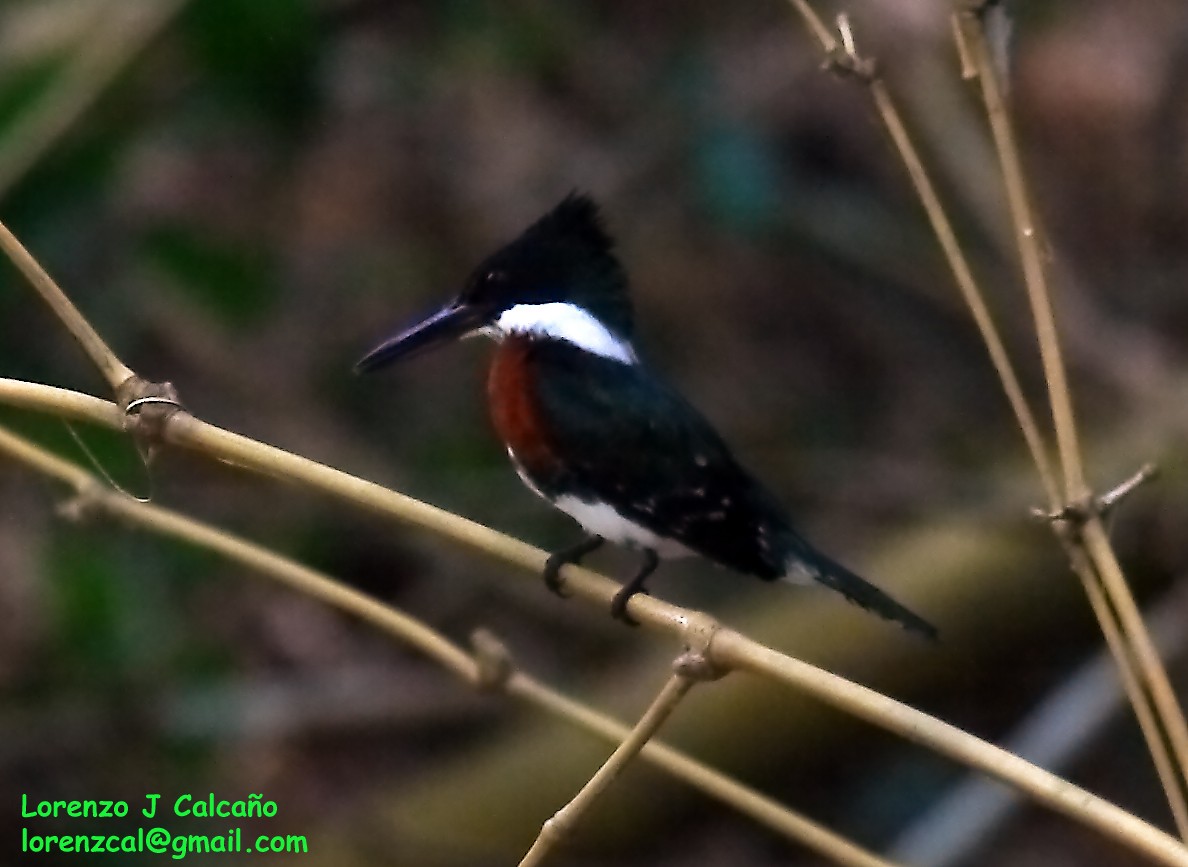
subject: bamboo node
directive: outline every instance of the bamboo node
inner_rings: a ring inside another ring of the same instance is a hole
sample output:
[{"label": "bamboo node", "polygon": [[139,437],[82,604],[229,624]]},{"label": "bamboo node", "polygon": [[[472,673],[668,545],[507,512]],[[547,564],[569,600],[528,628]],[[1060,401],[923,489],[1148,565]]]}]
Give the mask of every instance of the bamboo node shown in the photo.
[{"label": "bamboo node", "polygon": [[1091,493],[1085,497],[1054,510],[1032,507],[1031,514],[1039,520],[1050,523],[1064,522],[1076,527],[1080,527],[1093,517],[1105,518],[1123,501],[1144,484],[1156,478],[1158,474],[1158,467],[1152,463],[1146,463],[1138,471],[1102,495],[1096,496]]},{"label": "bamboo node", "polygon": [[102,488],[98,482],[90,481],[67,499],[58,504],[55,510],[58,515],[64,519],[73,523],[81,524],[98,515],[101,511],[100,497]]},{"label": "bamboo node", "polygon": [[717,680],[729,673],[729,669],[713,659],[712,642],[722,627],[715,618],[700,612],[690,612],[685,618],[685,624],[681,634],[684,642],[683,652],[673,661],[673,669],[676,674],[695,681],[706,681]]},{"label": "bamboo node", "polygon": [[502,640],[489,629],[481,627],[471,633],[471,642],[476,664],[475,685],[481,692],[500,692],[504,690],[508,681],[514,672],[514,662],[510,652]]},{"label": "bamboo node", "polygon": [[826,57],[822,67],[842,77],[852,77],[869,84],[878,77],[878,65],[874,59],[862,57],[857,50],[853,29],[848,16],[843,12],[837,16],[837,25],[840,41],[829,48],[826,53]]},{"label": "bamboo node", "polygon": [[116,391],[116,401],[125,414],[124,427],[133,437],[139,447],[151,457],[157,446],[163,441],[164,427],[169,418],[178,411],[186,411],[172,382],[150,382],[134,374],[119,385]]}]

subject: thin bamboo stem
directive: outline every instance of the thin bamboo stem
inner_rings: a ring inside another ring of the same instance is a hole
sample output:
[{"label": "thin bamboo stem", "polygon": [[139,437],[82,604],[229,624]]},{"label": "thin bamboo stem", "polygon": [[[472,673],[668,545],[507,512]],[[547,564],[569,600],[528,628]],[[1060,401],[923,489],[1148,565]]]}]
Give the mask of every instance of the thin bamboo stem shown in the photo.
[{"label": "thin bamboo stem", "polygon": [[520,867],[538,867],[552,850],[571,834],[574,827],[651,739],[687,694],[696,681],[682,674],[676,673],[671,676],[627,737],[574,797],[544,823],[536,840],[520,862]]},{"label": "thin bamboo stem", "polygon": [[1151,835],[1151,826],[1114,805],[1006,751],[976,739],[954,727],[929,717],[923,726],[917,716],[918,712],[874,691],[750,641],[734,632],[722,631],[714,642],[714,660],[728,668],[750,671],[797,686],[846,713],[874,723],[969,766],[1010,784],[1037,802],[1069,817],[1076,816],[1112,839],[1158,863],[1181,863],[1188,860],[1188,851],[1180,842],[1160,830]]},{"label": "thin bamboo stem", "polygon": [[[674,776],[689,783],[729,804],[754,820],[800,842],[835,863],[849,867],[894,867],[890,862],[859,847],[847,839],[720,774],[711,771],[660,741],[652,740],[643,748],[643,756]],[[551,706],[558,702],[566,703],[569,716],[582,717],[587,730],[596,731],[608,741],[617,744],[628,735],[630,729],[542,687],[534,681],[522,679],[514,674],[507,688],[513,693],[533,693],[537,704]]]},{"label": "thin bamboo stem", "polygon": [[[790,0],[828,58],[841,62],[852,78],[865,84],[916,192],[965,303],[970,310],[1024,438],[1052,512],[1060,509],[1065,502],[1043,434],[1031,409],[992,314],[929,175],[884,81],[875,72],[877,64],[859,57],[849,23],[841,18],[845,39],[839,44],[807,0]],[[1152,694],[1142,687],[1144,678],[1112,610],[1101,593],[1093,590],[1099,583],[1097,574],[1085,558],[1078,557],[1067,537],[1059,537],[1085,590],[1111,651],[1175,819],[1181,833],[1188,814],[1185,793],[1177,776],[1167,777],[1166,770],[1169,759],[1159,713],[1152,705]],[[953,21],[964,75],[974,74],[973,61],[962,37],[962,23],[955,17]],[[1109,636],[1121,636],[1123,640],[1109,641]]]},{"label": "thin bamboo stem", "polygon": [[991,130],[998,154],[1026,287],[1037,330],[1042,365],[1048,385],[1048,393],[1064,480],[1066,502],[1079,502],[1089,495],[1069,387],[1039,243],[1038,229],[1023,173],[1012,124],[1003,99],[979,15],[967,13],[960,16],[965,47],[981,86]]},{"label": "thin bamboo stem", "polygon": [[[1091,495],[1086,480],[1073,407],[1035,221],[1013,127],[999,84],[980,14],[967,11],[959,16],[960,32],[980,83],[1015,228],[1025,284],[1033,312],[1064,477],[1066,503],[1090,503]],[[1178,766],[1181,807],[1185,796],[1181,787],[1188,785],[1188,723],[1104,530],[1100,516],[1090,513],[1075,534],[1061,533],[1073,546],[1083,544],[1106,596],[1120,621],[1121,633],[1135,662],[1140,679],[1150,693],[1155,713],[1171,745]]]},{"label": "thin bamboo stem", "polygon": [[1151,691],[1155,706],[1163,723],[1176,758],[1182,779],[1188,786],[1188,729],[1183,710],[1175,694],[1165,667],[1122,571],[1100,516],[1092,515],[1080,529],[1079,536],[1101,580],[1105,593],[1117,614],[1137,660],[1139,670],[1145,674],[1145,683]]},{"label": "thin bamboo stem", "polygon": [[911,139],[887,87],[881,79],[874,79],[869,86],[871,96],[907,171],[962,296],[974,319],[1035,465],[1049,503],[1056,507],[1061,501],[1057,480],[1045,441],[980,287],[975,278],[933,184]]},{"label": "thin bamboo stem", "polygon": [[[1120,680],[1143,733],[1157,774],[1168,800],[1168,804],[1177,830],[1182,840],[1188,840],[1188,808],[1176,765],[1168,749],[1168,744],[1161,733],[1161,726],[1154,707],[1146,694],[1137,669],[1129,655],[1129,649],[1113,615],[1097,618],[1113,660],[1126,659],[1128,664],[1117,666]],[[1109,610],[1109,605],[1100,582],[1090,579],[1081,581],[1094,612]],[[1065,546],[1077,576],[1095,575],[1082,547]],[[1140,702],[1133,699],[1135,695],[1144,697]]]},{"label": "thin bamboo stem", "polygon": [[[907,172],[959,290],[974,319],[1035,464],[1049,502],[1054,508],[1061,504],[1058,484],[1042,433],[1023,391],[1019,379],[980,286],[974,275],[935,187],[885,82],[873,73],[853,77],[864,84]],[[837,57],[842,47],[807,0],[790,0],[828,59]],[[861,60],[855,50],[851,57],[853,68],[873,70],[876,64]]]},{"label": "thin bamboo stem", "polygon": [[133,371],[123,364],[98,333],[45,270],[3,223],[0,223],[0,249],[8,256],[37,292],[50,307],[98,369],[108,384],[113,390],[133,376]]}]

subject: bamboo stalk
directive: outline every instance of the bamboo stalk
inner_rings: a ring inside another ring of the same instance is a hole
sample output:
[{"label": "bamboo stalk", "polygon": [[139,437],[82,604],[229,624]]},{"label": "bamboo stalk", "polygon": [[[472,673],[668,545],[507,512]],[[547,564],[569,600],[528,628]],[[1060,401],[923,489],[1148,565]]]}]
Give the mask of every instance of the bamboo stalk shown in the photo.
[{"label": "bamboo stalk", "polygon": [[[617,721],[559,693],[526,674],[507,665],[501,676],[490,676],[481,652],[469,654],[427,625],[398,610],[282,555],[176,512],[136,500],[101,484],[92,474],[0,426],[0,453],[71,487],[77,495],[72,511],[99,511],[135,527],[211,551],[298,592],[362,620],[422,654],[471,686],[503,692],[617,745],[629,737],[631,730]],[[713,769],[660,742],[652,741],[644,748],[643,759],[780,834],[846,867],[896,867],[891,863]]]},{"label": "bamboo stalk", "polygon": [[[827,60],[850,78],[864,84],[904,166],[960,292],[973,317],[1028,448],[1052,512],[1058,512],[1065,503],[1048,448],[980,286],[975,277],[929,174],[884,81],[876,74],[877,64],[860,56],[847,18],[839,16],[840,44],[806,0],[790,0],[811,33],[820,44]],[[1143,685],[1149,679],[1143,675],[1124,629],[1101,591],[1099,575],[1087,558],[1077,554],[1072,538],[1058,536],[1089,600],[1119,672],[1181,836],[1188,840],[1188,798],[1168,751],[1162,718],[1153,702],[1153,693]],[[963,76],[978,74],[974,58],[963,37],[963,23],[956,15],[953,21]]]},{"label": "bamboo stalk", "polygon": [[1082,525],[1072,530],[1057,527],[1057,531],[1074,547],[1083,545],[1105,595],[1119,619],[1120,631],[1141,681],[1152,697],[1155,713],[1173,751],[1178,770],[1179,812],[1184,814],[1184,788],[1188,783],[1188,723],[1107,537],[1099,515],[1093,513],[1092,498],[1086,480],[1073,407],[1038,236],[1037,228],[1013,127],[997,78],[980,13],[968,10],[959,16],[960,31],[979,81],[1004,180],[1027,292],[1034,317],[1064,478],[1065,503],[1089,505]]},{"label": "bamboo stalk", "polygon": [[627,737],[569,803],[556,812],[543,826],[536,840],[520,862],[520,867],[536,867],[543,863],[548,854],[566,838],[580,819],[605,792],[626,767],[642,750],[680,703],[694,684],[694,680],[679,673],[671,676]]},{"label": "bamboo stalk", "polygon": [[[628,606],[630,615],[646,630],[674,637],[687,644],[706,646],[706,659],[721,671],[742,670],[760,674],[784,686],[808,692],[831,705],[923,745],[1012,786],[1042,804],[1086,824],[1157,863],[1188,867],[1188,851],[1175,839],[1125,811],[997,747],[893,699],[777,652],[717,623],[705,614],[669,604],[652,596],[634,596]],[[330,467],[207,424],[178,409],[166,421],[161,432],[166,442],[197,451],[215,459],[312,488],[342,501],[417,526],[524,569],[535,581],[548,557],[544,551],[479,524]],[[566,586],[575,596],[606,610],[620,585],[583,567],[565,566]],[[113,405],[99,406],[91,419],[101,424],[113,422]],[[35,404],[34,389],[25,384],[18,388],[24,406]],[[43,409],[51,412],[60,389],[47,389]],[[71,412],[96,405],[77,400],[71,402]],[[8,380],[0,379],[0,402],[5,401]]]}]

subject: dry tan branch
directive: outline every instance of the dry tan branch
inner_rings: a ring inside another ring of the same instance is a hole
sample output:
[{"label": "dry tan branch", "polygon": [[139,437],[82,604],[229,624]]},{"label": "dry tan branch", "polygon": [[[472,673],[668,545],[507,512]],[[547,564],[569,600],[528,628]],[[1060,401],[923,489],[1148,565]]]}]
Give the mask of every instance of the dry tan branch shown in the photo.
[{"label": "dry tan branch", "polygon": [[[707,646],[706,656],[719,670],[745,670],[809,693],[828,704],[930,748],[1018,788],[1038,802],[1085,823],[1159,863],[1188,866],[1188,851],[1170,836],[1113,805],[1005,751],[886,696],[779,653],[719,624],[707,615],[644,596],[631,599],[629,611],[644,629],[671,636],[686,644]],[[307,485],[343,501],[421,527],[526,570],[536,580],[548,556],[544,551],[471,521],[332,468],[208,424],[180,410],[171,415],[162,429],[165,441],[253,471]],[[614,581],[584,568],[566,566],[567,587],[576,596],[605,610],[619,587]],[[85,406],[95,409],[93,420],[117,428],[119,415],[113,404],[99,407],[76,398],[70,402],[72,413]],[[28,384],[22,382],[11,389],[26,408],[38,402]],[[48,389],[40,407],[53,413],[57,389]],[[0,379],[0,402],[6,402],[12,381]]]},{"label": "dry tan branch", "polygon": [[[713,771],[660,742],[653,740],[644,745],[643,756],[668,772],[729,804],[742,813],[840,864],[858,867],[892,867],[892,863],[870,853],[834,833],[723,775]],[[561,703],[568,718],[581,719],[587,730],[598,733],[607,741],[619,744],[629,735],[627,728],[542,686],[536,681],[517,675],[509,682],[508,691],[530,698],[539,705],[547,708]]]},{"label": "dry tan branch", "polygon": [[520,862],[520,867],[535,867],[543,862],[549,853],[569,836],[579,820],[622,772],[630,761],[638,755],[680,703],[696,681],[680,673],[676,673],[666,683],[627,737],[572,800],[545,822],[537,839]]},{"label": "dry tan branch", "polygon": [[[71,487],[76,494],[67,511],[76,516],[99,512],[138,528],[213,551],[287,587],[361,619],[421,653],[473,687],[489,691],[502,691],[612,743],[625,744],[633,733],[621,723],[555,691],[514,666],[504,647],[491,634],[480,631],[475,637],[475,652],[470,654],[418,620],[318,572],[267,549],[167,509],[138,501],[106,486],[87,471],[0,427],[0,453]],[[645,760],[781,834],[846,867],[890,867],[894,865],[678,751],[656,741],[641,744]]]},{"label": "dry tan branch", "polygon": [[25,248],[6,226],[0,223],[0,247],[43,299],[75,339],[99,371],[113,391],[134,375],[133,371],[123,364],[85,317],[80,312],[41,265]]},{"label": "dry tan branch", "polygon": [[[1039,231],[1010,116],[1000,88],[984,26],[982,9],[959,11],[958,34],[979,81],[1003,177],[1025,284],[1035,324],[1064,479],[1064,505],[1091,501],[1094,497],[1087,484],[1074,412],[1039,239]],[[1105,531],[1100,515],[1091,510],[1080,527],[1053,524],[1090,598],[1120,667],[1133,666],[1136,672],[1123,674],[1124,681],[1140,681],[1153,699],[1153,714],[1164,734],[1147,732],[1143,711],[1136,710],[1169,799],[1181,836],[1188,840],[1188,724]],[[1171,759],[1160,755],[1164,735],[1171,744],[1178,773],[1169,778]],[[1118,616],[1117,628],[1111,622],[1110,608]],[[1105,592],[1101,594],[1092,586],[1099,581]]]},{"label": "dry tan branch", "polygon": [[[1075,427],[1032,217],[1013,141],[976,12],[963,3],[953,19],[963,77],[981,77],[1003,167],[1023,255],[1024,269],[1036,319],[1049,385],[1060,455],[1068,483],[1063,495],[1049,456],[1045,439],[1027,400],[1001,336],[933,184],[885,83],[874,71],[878,64],[860,57],[848,20],[839,16],[840,44],[806,0],[791,2],[822,49],[828,66],[837,69],[838,57],[848,61],[843,70],[866,69],[872,74],[849,76],[864,83],[917,193],[962,297],[971,312],[1025,440],[1053,513],[1088,496],[1075,431]],[[1188,729],[1115,559],[1101,550],[1102,563],[1095,563],[1077,546],[1078,540],[1057,527],[1060,542],[1082,584],[1119,671],[1181,836],[1188,840],[1188,795],[1184,788]],[[1104,592],[1098,576],[1103,564],[1111,571]],[[1164,733],[1176,749],[1179,769],[1168,752]]]}]

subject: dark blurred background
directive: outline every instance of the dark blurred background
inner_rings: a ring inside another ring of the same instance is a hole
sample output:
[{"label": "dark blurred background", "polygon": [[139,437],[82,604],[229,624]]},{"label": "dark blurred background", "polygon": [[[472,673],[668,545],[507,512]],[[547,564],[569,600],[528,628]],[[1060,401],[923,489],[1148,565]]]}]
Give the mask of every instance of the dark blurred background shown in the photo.
[{"label": "dark blurred background", "polygon": [[[756,637],[999,742],[1067,699],[1067,686],[1103,643],[1049,533],[1027,516],[1042,495],[993,371],[881,126],[861,88],[822,72],[820,54],[787,3],[311,0],[9,0],[0,6],[0,217],[29,246],[128,363],[145,376],[172,380],[199,417],[384,483],[548,548],[574,540],[575,527],[523,490],[489,429],[482,390],[489,347],[476,340],[367,379],[350,372],[361,352],[454,293],[472,264],[576,187],[599,198],[633,280],[642,352],[686,392],[789,506],[808,535],[940,625],[943,643],[933,649],[824,593],[761,584],[693,561],[664,568],[652,589],[673,602],[706,608]],[[63,490],[17,465],[0,464],[0,863],[19,863],[19,798],[90,798],[263,793],[281,809],[261,830],[309,836],[304,865],[489,865],[516,863],[544,821],[589,777],[608,749],[562,723],[468,689],[370,629],[204,553],[108,524],[69,525],[54,514]],[[1058,287],[1057,306],[1093,481],[1104,489],[1150,459],[1165,471],[1116,515],[1114,537],[1143,605],[1163,606],[1172,634],[1182,634],[1187,606],[1173,594],[1188,561],[1183,447],[1188,396],[1188,7],[1177,0],[1025,4],[1010,47],[1011,91]],[[674,647],[547,593],[536,581],[422,532],[386,523],[309,493],[170,451],[147,474],[124,438],[83,428],[86,445],[122,486],[276,548],[404,609],[460,642],[478,625],[497,630],[525,668],[567,693],[631,719],[663,681]],[[964,775],[954,764],[786,691],[738,675],[694,693],[666,734],[720,768],[880,852],[921,825]],[[960,80],[944,3],[878,0],[849,7],[862,49],[877,56],[944,195],[1042,416],[1042,377],[976,90]],[[633,767],[554,862],[573,865],[814,865],[821,860],[652,770]],[[1171,822],[1130,711],[1108,712],[1109,676],[1091,692],[1108,708],[1088,731],[1056,729],[1071,779],[1165,827]],[[108,394],[78,348],[9,266],[0,267],[0,375]],[[1130,865],[1134,858],[1049,812],[1026,808],[950,865]],[[87,460],[61,423],[0,408],[0,420],[79,461]],[[607,552],[592,563],[624,576],[632,560]],[[38,863],[110,863],[111,856],[57,855]],[[265,857],[210,857],[194,863],[264,863]],[[1183,687],[1188,670],[1176,655],[1172,679]]]}]

